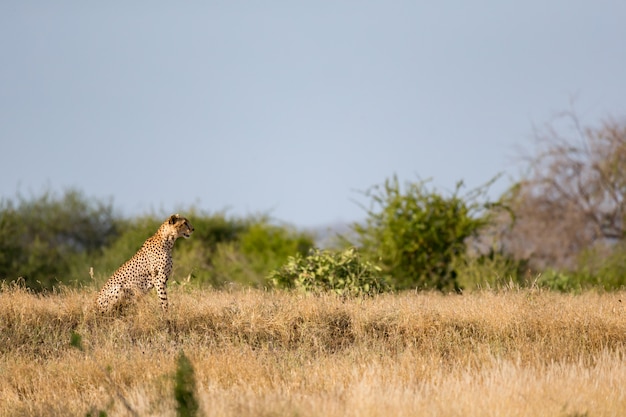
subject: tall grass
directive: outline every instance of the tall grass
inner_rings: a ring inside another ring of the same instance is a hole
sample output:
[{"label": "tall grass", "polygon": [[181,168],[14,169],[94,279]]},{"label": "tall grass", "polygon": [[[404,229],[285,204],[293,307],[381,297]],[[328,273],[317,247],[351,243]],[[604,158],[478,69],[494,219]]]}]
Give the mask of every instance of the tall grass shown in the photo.
[{"label": "tall grass", "polygon": [[128,415],[174,416],[179,408],[175,392],[178,361],[183,351],[191,366],[195,380],[193,397],[198,401],[200,416],[415,416],[626,416],[626,333],[626,293],[566,295],[532,290],[484,291],[461,296],[432,293],[388,294],[366,299],[347,300],[330,296],[307,296],[294,293],[253,290],[220,291],[179,288],[170,289],[171,311],[164,316],[153,294],[118,316],[99,316],[92,308],[95,290],[65,290],[49,295],[35,295],[13,286],[0,289],[0,416]]}]

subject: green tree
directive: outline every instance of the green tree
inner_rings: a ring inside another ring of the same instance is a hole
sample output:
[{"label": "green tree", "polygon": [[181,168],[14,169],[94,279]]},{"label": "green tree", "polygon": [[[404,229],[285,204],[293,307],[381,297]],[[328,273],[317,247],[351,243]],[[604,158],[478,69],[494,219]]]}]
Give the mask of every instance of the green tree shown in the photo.
[{"label": "green tree", "polygon": [[[36,290],[49,289],[57,282],[69,282],[69,273],[71,266],[76,260],[97,252],[117,236],[119,224],[114,215],[111,204],[87,198],[80,191],[69,189],[59,196],[51,192],[45,192],[41,196],[28,199],[18,194],[16,201],[4,200],[0,202],[0,279],[13,280],[22,277],[28,286]],[[88,277],[87,270],[84,278]]]},{"label": "green tree", "polygon": [[406,183],[403,189],[395,176],[383,184],[373,187],[364,194],[371,199],[371,205],[367,212],[367,218],[364,224],[354,224],[352,227],[357,236],[358,243],[371,259],[380,262],[384,273],[388,275],[397,289],[417,288],[422,289],[435,288],[441,290],[459,289],[453,261],[466,253],[466,239],[477,235],[478,231],[489,222],[489,207],[493,204],[486,201],[486,192],[493,181],[464,195],[459,195],[464,184],[460,181],[451,195],[446,196],[428,187],[424,181]]},{"label": "green tree", "polygon": [[259,287],[267,285],[267,276],[269,272],[285,263],[290,256],[306,254],[313,245],[315,240],[307,233],[296,230],[288,226],[274,224],[266,216],[247,218],[244,227],[239,231],[234,239],[217,243],[208,253],[193,255],[193,248],[189,248],[188,254],[200,260],[204,267],[198,274],[199,281],[218,286],[231,282]]},{"label": "green tree", "polygon": [[306,255],[313,246],[314,243],[312,237],[305,233],[294,230],[287,226],[279,225],[275,225],[266,220],[261,221],[251,224],[246,233],[242,234],[240,245],[241,252],[247,256],[251,261],[256,272],[264,275],[268,272],[282,265],[289,257],[297,254]]}]

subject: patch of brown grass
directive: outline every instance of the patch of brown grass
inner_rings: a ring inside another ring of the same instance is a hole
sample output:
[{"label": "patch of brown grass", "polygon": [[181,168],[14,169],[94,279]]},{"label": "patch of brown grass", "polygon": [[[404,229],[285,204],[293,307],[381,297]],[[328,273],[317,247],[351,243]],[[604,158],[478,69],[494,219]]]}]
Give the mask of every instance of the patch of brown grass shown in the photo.
[{"label": "patch of brown grass", "polygon": [[[292,293],[249,290],[221,291],[175,288],[170,290],[171,310],[164,316],[153,294],[119,315],[100,316],[92,309],[95,290],[67,290],[42,297],[17,288],[2,287],[0,297],[0,416],[51,416],[84,415],[102,410],[111,415],[132,415],[124,403],[140,416],[175,415],[173,377],[179,352],[183,350],[194,366],[202,416],[258,416],[281,415],[318,416],[405,416],[420,415],[447,416],[620,416],[626,413],[626,308],[622,302],[626,293],[566,295],[531,290],[498,292],[488,291],[458,296],[406,293],[361,300],[344,300],[331,296],[308,296]],[[69,345],[72,331],[82,335],[83,351]]]}]

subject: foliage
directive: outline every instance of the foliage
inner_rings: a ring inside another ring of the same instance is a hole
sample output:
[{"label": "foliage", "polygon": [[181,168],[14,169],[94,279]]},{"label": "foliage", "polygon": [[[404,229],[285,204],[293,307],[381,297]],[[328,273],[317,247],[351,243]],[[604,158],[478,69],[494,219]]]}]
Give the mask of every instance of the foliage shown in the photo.
[{"label": "foliage", "polygon": [[609,291],[622,290],[626,287],[626,244],[620,243],[612,245],[597,245],[593,248],[583,251],[577,259],[577,267],[572,270],[551,268],[545,268],[538,276],[535,283],[541,287],[560,292],[574,292],[578,293],[585,290],[595,288]]},{"label": "foliage", "polygon": [[498,288],[512,284],[523,284],[526,278],[527,268],[527,263],[524,261],[517,260],[499,251],[492,248],[486,253],[475,255],[471,255],[463,254],[453,259],[452,264],[453,269],[457,272],[457,279],[459,286],[465,290],[473,290],[481,288]]},{"label": "foliage", "polygon": [[[313,237],[306,233],[297,231],[286,226],[275,225],[266,217],[231,220],[232,233],[225,233],[226,228],[217,229],[217,233],[206,233],[197,237],[195,231],[191,244],[180,245],[175,254],[175,268],[184,268],[184,265],[194,265],[193,270],[175,270],[175,276],[185,276],[191,274],[195,282],[209,284],[216,287],[220,287],[228,283],[236,283],[261,287],[265,285],[267,274],[287,261],[288,257],[298,254],[305,254],[313,245]],[[199,217],[200,222],[211,224],[206,217]],[[195,216],[192,221],[196,230],[200,229],[195,223]]]},{"label": "foliage", "polygon": [[313,239],[308,235],[304,233],[300,233],[287,227],[273,225],[266,220],[252,223],[246,232],[241,237],[240,248],[242,253],[251,260],[252,266],[255,271],[260,274],[265,274],[269,271],[276,269],[286,261],[288,257],[296,254],[305,255],[313,246]]},{"label": "foliage", "polygon": [[178,417],[193,417],[197,415],[199,407],[198,402],[195,397],[196,385],[194,370],[190,361],[181,350],[177,360],[177,367],[175,375],[174,395],[177,405],[176,409]]},{"label": "foliage", "polygon": [[193,236],[194,240],[201,241],[206,248],[210,251],[214,251],[217,246],[222,243],[235,242],[241,239],[242,234],[246,232],[249,228],[251,224],[257,220],[253,218],[238,218],[229,216],[224,212],[209,213],[196,210],[192,208],[184,215],[189,218],[195,229]]},{"label": "foliage", "polygon": [[547,288],[554,291],[565,292],[580,292],[581,288],[581,283],[579,279],[581,275],[553,269],[547,269],[539,274],[536,280],[536,286],[543,288]]},{"label": "foliage", "polygon": [[396,176],[386,182],[381,186],[375,186],[364,194],[372,199],[366,223],[352,225],[358,237],[358,242],[371,259],[380,261],[385,274],[391,277],[394,285],[397,289],[418,288],[422,289],[433,288],[441,290],[458,289],[457,272],[454,268],[452,261],[466,253],[466,239],[475,236],[482,227],[488,224],[488,208],[491,203],[478,201],[485,195],[490,183],[471,191],[463,197],[459,194],[464,183],[459,182],[454,192],[447,196],[427,187],[426,181],[407,183],[403,191]]},{"label": "foliage", "polygon": [[314,240],[312,236],[305,232],[300,232],[285,226],[279,226],[273,225],[266,221],[262,221],[251,225],[248,231],[242,237],[240,245],[240,251],[249,261],[251,268],[259,277],[263,277],[263,284],[266,284],[266,278],[269,272],[277,268],[287,262],[290,256],[306,255],[314,247]]},{"label": "foliage", "polygon": [[103,246],[109,244],[117,236],[119,225],[110,203],[105,203],[88,198],[78,191],[69,189],[60,196],[47,191],[38,198],[27,199],[18,194],[16,201],[4,200],[0,203],[0,279],[14,280],[22,276],[28,286],[37,290],[49,289],[56,283],[66,280],[72,264],[77,260],[89,255],[97,254]]},{"label": "foliage", "polygon": [[362,260],[356,248],[350,248],[340,252],[335,252],[326,250],[314,249],[305,257],[298,255],[289,258],[287,263],[270,274],[270,279],[274,286],[281,288],[294,288],[308,292],[319,292],[330,291],[340,295],[351,296],[371,295],[387,291],[389,287],[381,274],[381,269],[370,262]]},{"label": "foliage", "polygon": [[589,288],[593,287],[602,288],[606,290],[617,290],[626,288],[626,242],[620,242],[609,246],[599,245],[591,249],[585,251],[578,257],[578,268],[570,274],[575,276],[580,285]]}]

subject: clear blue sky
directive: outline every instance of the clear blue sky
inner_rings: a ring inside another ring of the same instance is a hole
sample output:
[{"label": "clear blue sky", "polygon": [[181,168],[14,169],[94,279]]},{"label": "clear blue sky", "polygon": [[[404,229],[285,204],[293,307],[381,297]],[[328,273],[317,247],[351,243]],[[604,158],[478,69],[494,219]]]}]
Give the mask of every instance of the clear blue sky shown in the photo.
[{"label": "clear blue sky", "polygon": [[[108,199],[125,215],[175,212],[194,205],[209,212],[226,209],[233,215],[267,212],[277,219],[306,228],[361,219],[365,214],[353,200],[364,201],[359,192],[396,174],[403,181],[429,177],[439,189],[452,189],[461,178],[472,188],[486,182],[501,171],[515,177],[520,171],[514,164],[517,147],[531,144],[532,129],[570,107],[570,100],[586,124],[594,124],[606,116],[624,117],[626,109],[626,1],[531,0],[527,1],[229,1],[189,2],[85,2],[3,1],[0,6],[0,197],[7,198],[75,187],[89,196]],[[506,177],[494,187],[494,194],[504,190],[510,183]]]}]

